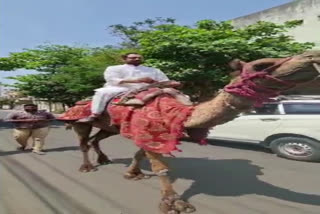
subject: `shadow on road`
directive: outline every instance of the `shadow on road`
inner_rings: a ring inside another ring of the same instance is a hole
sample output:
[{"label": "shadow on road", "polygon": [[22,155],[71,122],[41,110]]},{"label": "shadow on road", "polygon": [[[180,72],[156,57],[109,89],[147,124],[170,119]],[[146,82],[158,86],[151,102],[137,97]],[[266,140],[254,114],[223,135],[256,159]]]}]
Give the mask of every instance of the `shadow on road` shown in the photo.
[{"label": "shadow on road", "polygon": [[[263,144],[258,144],[242,142],[237,142],[218,140],[208,139],[208,144],[211,145],[224,147],[243,150],[248,150],[252,151],[268,153],[272,153],[272,151],[268,148],[262,145]],[[182,138],[181,141],[183,141],[187,143],[197,143],[192,140],[189,138]]]},{"label": "shadow on road", "polygon": [[[0,121],[0,130],[3,129],[13,129],[14,127],[13,123]],[[64,126],[64,123],[60,121],[54,121],[50,123],[50,128],[58,128]]]},{"label": "shadow on road", "polygon": [[[79,150],[79,146],[71,146],[67,147],[63,147],[47,149],[43,150],[43,151],[48,153],[53,152],[58,152],[71,151],[75,151]],[[25,153],[31,153],[32,150],[30,149],[28,149],[24,151],[16,151],[18,150],[10,151],[1,151],[0,149],[0,157],[2,157],[7,156],[20,154]]]},{"label": "shadow on road", "polygon": [[210,140],[207,142],[211,145],[213,145],[218,146],[231,148],[245,150],[256,151],[261,152],[272,153],[272,151],[270,149],[263,146],[259,144],[241,143],[226,141]]},{"label": "shadow on road", "polygon": [[[180,178],[194,181],[192,184],[181,196],[185,199],[189,199],[193,196],[199,194],[205,194],[215,196],[239,196],[253,194],[270,197],[287,201],[305,204],[320,206],[320,195],[316,195],[296,192],[288,189],[279,187],[260,180],[259,180],[258,176],[263,175],[262,171],[262,167],[252,164],[250,160],[234,159],[213,160],[198,158],[165,158],[170,163],[171,171],[170,175],[174,181]],[[117,163],[129,165],[131,160],[132,159],[115,159],[113,163]],[[142,169],[150,170],[145,161],[142,165]]]}]

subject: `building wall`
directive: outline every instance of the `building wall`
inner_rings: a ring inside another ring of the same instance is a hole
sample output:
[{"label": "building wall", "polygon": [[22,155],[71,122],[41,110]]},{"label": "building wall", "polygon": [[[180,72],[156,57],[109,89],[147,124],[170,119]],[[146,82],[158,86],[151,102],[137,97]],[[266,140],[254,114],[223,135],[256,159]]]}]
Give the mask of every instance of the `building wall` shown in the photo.
[{"label": "building wall", "polygon": [[312,42],[316,43],[316,49],[320,49],[320,0],[298,0],[292,2],[252,14],[234,19],[232,21],[235,27],[243,27],[252,24],[256,23],[258,21],[268,21],[276,23],[283,23],[287,21],[294,20],[303,20],[303,24],[297,28],[293,29],[288,33],[293,36],[298,42]]},{"label": "building wall", "polygon": [[45,110],[49,112],[50,112],[50,104],[51,106],[51,112],[57,113],[61,113],[65,111],[66,110],[66,106],[65,108],[62,103],[51,103],[51,104],[48,102],[44,100],[35,100],[37,99],[33,100],[33,103],[37,105],[39,107],[37,108],[41,110]]},{"label": "building wall", "polygon": [[[302,42],[314,42],[316,45],[315,49],[320,49],[320,0],[297,0],[292,2],[262,11],[252,14],[234,19],[232,21],[235,27],[241,28],[259,21],[267,21],[281,24],[287,21],[294,20],[303,20],[303,24],[296,28],[291,30],[288,34],[293,36],[297,41]],[[302,86],[288,91],[287,94],[299,94],[320,95],[320,81],[318,80],[306,85]]]}]

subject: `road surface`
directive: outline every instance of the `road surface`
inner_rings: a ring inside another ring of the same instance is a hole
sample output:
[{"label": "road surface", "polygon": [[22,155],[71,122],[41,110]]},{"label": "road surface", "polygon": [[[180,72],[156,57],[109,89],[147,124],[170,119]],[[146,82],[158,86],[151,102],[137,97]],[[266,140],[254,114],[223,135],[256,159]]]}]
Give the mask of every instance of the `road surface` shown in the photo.
[{"label": "road surface", "polygon": [[[0,123],[0,146],[1,184],[0,213],[7,214],[148,214],[159,214],[157,207],[160,197],[159,183],[157,177],[141,181],[131,181],[123,179],[123,175],[132,155],[137,149],[131,142],[119,136],[115,136],[102,142],[102,148],[115,163],[111,165],[99,166],[98,171],[90,173],[79,173],[78,169],[81,163],[81,156],[74,133],[66,130],[58,124],[52,127],[46,146],[47,154],[42,156],[27,152],[21,152],[15,151],[16,144],[11,136],[11,129],[5,123]],[[320,214],[320,175],[319,164],[293,161],[279,158],[269,153],[252,147],[210,146],[200,146],[196,144],[184,142],[181,147],[184,152],[176,154],[177,158],[166,158],[173,170],[172,176],[175,181],[175,189],[198,208],[196,214]],[[146,161],[143,167],[146,171],[151,172]],[[0,118],[7,114],[7,111],[0,111]],[[95,153],[90,153],[91,160],[96,158]]]}]

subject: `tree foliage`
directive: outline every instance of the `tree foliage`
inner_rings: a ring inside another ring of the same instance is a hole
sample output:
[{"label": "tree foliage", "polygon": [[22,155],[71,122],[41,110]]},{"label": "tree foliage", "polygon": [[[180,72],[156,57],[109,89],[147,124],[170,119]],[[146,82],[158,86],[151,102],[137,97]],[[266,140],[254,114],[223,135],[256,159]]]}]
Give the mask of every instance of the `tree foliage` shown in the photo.
[{"label": "tree foliage", "polygon": [[25,49],[21,52],[10,53],[9,57],[0,58],[0,70],[8,71],[17,69],[21,68],[35,70],[43,72],[53,73],[57,72],[60,68],[73,62],[89,54],[89,50],[86,48],[71,47],[66,45],[41,45],[33,49]]},{"label": "tree foliage", "polygon": [[147,60],[147,64],[161,69],[167,73],[170,78],[185,82],[185,91],[198,97],[205,97],[225,85],[229,80],[229,69],[227,65],[232,59],[239,58],[246,61],[268,57],[283,57],[288,56],[302,52],[314,45],[311,43],[299,43],[285,33],[289,30],[301,24],[301,21],[293,21],[287,22],[281,25],[268,22],[261,22],[242,28],[238,29],[233,26],[231,22],[218,22],[211,20],[203,20],[198,22],[192,27],[178,25],[174,23],[162,23],[148,27],[147,29],[139,30],[137,24],[130,26],[116,29],[121,30],[127,41],[135,41],[135,42]]},{"label": "tree foliage", "polygon": [[154,30],[155,29],[159,26],[167,24],[173,24],[175,23],[175,19],[169,18],[164,18],[158,17],[154,19],[147,19],[143,21],[138,22],[134,22],[132,26],[127,26],[120,24],[112,25],[109,27],[111,30],[112,34],[121,39],[122,39],[121,47],[132,49],[130,48],[139,48],[139,37],[142,33]]},{"label": "tree foliage", "polygon": [[112,65],[119,64],[121,63],[120,56],[121,51],[107,48],[100,48],[92,50],[91,54],[76,61],[72,64],[66,66],[60,69],[60,72],[53,77],[54,81],[61,83],[66,87],[68,92],[77,94],[83,98],[92,95],[95,89],[103,86],[105,82],[103,75],[103,73],[106,67]]},{"label": "tree foliage", "polygon": [[93,94],[94,89],[102,86],[104,82],[103,76],[103,72],[106,66],[119,63],[119,50],[114,50],[109,47],[103,48],[83,48],[55,45],[40,46],[35,49],[28,49],[23,52],[11,54],[9,57],[0,59],[0,63],[12,61],[6,64],[5,69],[12,70],[21,68],[28,69],[32,69],[39,72],[36,74],[14,77],[10,78],[18,81],[13,86],[24,93],[37,98],[47,99],[53,102],[61,102],[70,106],[76,101]]},{"label": "tree foliage", "polygon": [[8,57],[0,58],[0,70],[31,69],[38,71],[38,74],[23,76],[13,78],[19,81],[13,86],[29,95],[41,98],[45,98],[70,105],[76,101],[92,94],[95,88],[99,88],[104,84],[103,71],[107,66],[121,63],[119,55],[124,51],[133,50],[141,52],[146,59],[146,65],[160,68],[171,78],[185,83],[184,91],[191,95],[196,99],[209,97],[213,92],[222,87],[229,81],[229,69],[227,65],[232,59],[239,58],[246,61],[268,57],[283,57],[293,55],[304,51],[312,47],[313,43],[299,43],[286,34],[287,31],[301,24],[301,21],[292,21],[281,24],[276,24],[268,22],[261,22],[242,28],[234,28],[231,22],[218,22],[211,20],[203,20],[198,22],[193,26],[185,26],[177,24],[174,19],[156,18],[134,23],[130,26],[120,25],[110,26],[112,33],[123,40],[119,48],[107,47],[98,48],[74,47],[59,45],[45,45],[32,49],[27,49],[22,52],[12,54]]}]

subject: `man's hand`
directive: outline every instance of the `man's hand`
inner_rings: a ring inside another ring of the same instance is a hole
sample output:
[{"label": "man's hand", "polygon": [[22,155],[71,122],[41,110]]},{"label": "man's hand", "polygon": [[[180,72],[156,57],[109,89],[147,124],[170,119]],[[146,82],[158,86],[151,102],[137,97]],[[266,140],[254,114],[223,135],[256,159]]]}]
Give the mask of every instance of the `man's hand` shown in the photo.
[{"label": "man's hand", "polygon": [[129,83],[149,83],[149,84],[157,82],[158,81],[153,80],[152,78],[146,77],[145,78],[141,78],[132,80],[124,80],[120,82],[120,84]]},{"label": "man's hand", "polygon": [[174,88],[181,88],[182,87],[182,83],[177,81],[170,81],[170,86]]},{"label": "man's hand", "polygon": [[143,78],[141,78],[136,80],[140,83],[149,83],[149,84],[157,82],[158,81],[153,80],[152,78],[147,77]]}]

